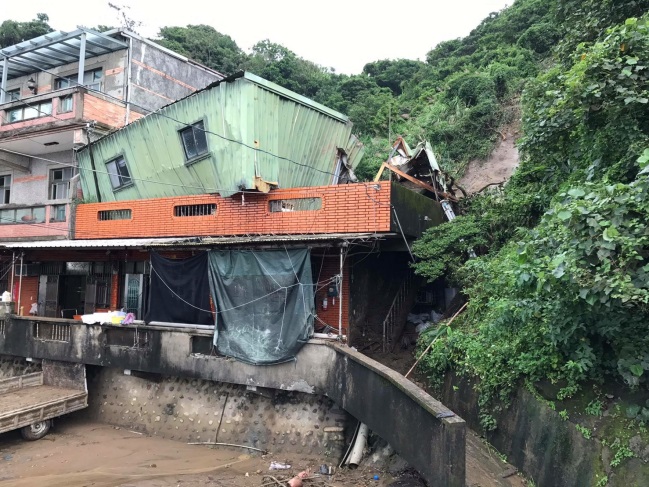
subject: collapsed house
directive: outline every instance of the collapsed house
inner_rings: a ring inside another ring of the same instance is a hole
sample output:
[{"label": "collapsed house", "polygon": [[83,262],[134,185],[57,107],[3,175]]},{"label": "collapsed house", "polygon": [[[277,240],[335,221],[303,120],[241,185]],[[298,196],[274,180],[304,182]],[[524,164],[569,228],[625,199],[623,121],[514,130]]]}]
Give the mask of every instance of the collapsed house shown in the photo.
[{"label": "collapsed house", "polygon": [[[370,323],[380,323],[384,342],[393,344],[418,287],[409,266],[411,242],[429,227],[445,220],[441,202],[453,198],[452,184],[437,167],[428,144],[412,153],[402,138],[385,166],[399,176],[392,181],[357,182],[353,172],[362,157],[363,147],[353,135],[348,117],[247,72],[212,84],[87,145],[77,153],[83,199],[75,206],[74,239],[5,243],[5,258],[20,264],[21,273],[12,279],[17,314],[72,319],[123,308],[137,326],[165,326],[215,329],[211,342],[196,341],[196,353],[228,355],[253,364],[271,364],[293,359],[306,341],[315,336],[354,341],[371,331]],[[426,194],[410,190],[395,179],[404,179]]]}]

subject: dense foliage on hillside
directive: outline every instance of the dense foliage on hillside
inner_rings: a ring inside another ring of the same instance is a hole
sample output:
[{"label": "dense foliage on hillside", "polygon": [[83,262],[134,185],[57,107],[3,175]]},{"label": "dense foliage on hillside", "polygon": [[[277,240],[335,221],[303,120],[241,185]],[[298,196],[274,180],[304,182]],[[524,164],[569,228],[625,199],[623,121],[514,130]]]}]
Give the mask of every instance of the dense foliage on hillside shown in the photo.
[{"label": "dense foliage on hillside", "polygon": [[[557,398],[573,396],[586,381],[620,381],[632,388],[647,389],[649,372],[649,336],[646,331],[649,313],[649,144],[649,1],[609,2],[563,0],[553,12],[562,39],[539,74],[527,81],[523,97],[523,136],[519,145],[523,155],[520,168],[502,193],[474,197],[465,203],[467,215],[475,222],[445,246],[454,263],[449,277],[462,286],[470,301],[468,312],[436,342],[423,367],[432,378],[450,367],[480,378],[483,426],[495,427],[491,414],[497,398],[505,399],[520,380],[548,380],[562,385]],[[441,275],[440,269],[430,265],[428,256],[437,254],[442,236],[450,234],[454,223],[444,224],[429,232],[414,250],[423,260],[416,269],[431,280]],[[462,239],[480,232],[489,239],[482,257],[468,260]]]}]

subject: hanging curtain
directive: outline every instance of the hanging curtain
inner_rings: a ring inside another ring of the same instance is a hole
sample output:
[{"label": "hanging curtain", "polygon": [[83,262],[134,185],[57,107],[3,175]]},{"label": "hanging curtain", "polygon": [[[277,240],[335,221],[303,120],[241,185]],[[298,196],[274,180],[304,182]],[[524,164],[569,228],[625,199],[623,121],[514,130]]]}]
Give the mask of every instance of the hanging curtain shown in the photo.
[{"label": "hanging curtain", "polygon": [[208,276],[208,256],[206,252],[187,259],[167,259],[152,251],[151,258],[151,280],[148,311],[144,319],[146,323],[153,321],[208,325],[214,325],[214,319],[210,309],[210,290]]}]

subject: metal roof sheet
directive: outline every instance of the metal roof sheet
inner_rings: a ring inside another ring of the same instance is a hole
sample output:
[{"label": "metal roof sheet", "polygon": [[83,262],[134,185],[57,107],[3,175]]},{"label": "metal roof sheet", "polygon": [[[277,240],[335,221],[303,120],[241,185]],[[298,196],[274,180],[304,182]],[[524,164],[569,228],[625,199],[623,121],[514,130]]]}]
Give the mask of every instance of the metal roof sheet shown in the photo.
[{"label": "metal roof sheet", "polygon": [[[364,153],[362,145],[352,134],[352,124],[344,115],[249,73],[245,73],[219,81],[202,90],[131,123],[125,127],[90,144],[97,171],[97,182],[102,202],[122,200],[165,197],[191,194],[218,193],[225,198],[244,189],[255,189],[255,175],[269,182],[278,182],[281,188],[331,185],[336,167],[338,148],[346,151],[350,167],[354,170]],[[179,130],[200,120],[204,122],[208,151],[205,156],[190,164],[186,163]],[[125,158],[133,184],[114,192],[104,164],[118,156]],[[77,153],[83,193],[90,198],[97,198],[89,151],[87,147]]]},{"label": "metal roof sheet", "polygon": [[[71,32],[57,31],[1,49],[0,58],[7,58],[8,65],[7,80],[29,74],[45,69],[49,69],[79,61],[82,34],[86,34],[86,57],[92,57],[128,48],[127,44],[107,35],[88,29],[80,28]],[[0,73],[2,73],[2,63],[0,63]]]},{"label": "metal roof sheet", "polygon": [[82,240],[45,240],[18,242],[0,242],[1,246],[11,249],[40,248],[82,248],[139,247],[166,246],[174,244],[184,243],[196,239],[192,238],[141,238],[137,239],[104,239]]},{"label": "metal roof sheet", "polygon": [[0,246],[10,249],[57,248],[72,248],[76,249],[91,248],[155,247],[167,247],[172,246],[179,247],[212,246],[234,244],[286,242],[333,241],[337,240],[353,241],[381,239],[387,237],[397,236],[396,233],[340,233],[336,234],[309,234],[287,235],[252,235],[225,237],[187,237],[153,238],[109,239],[65,240],[44,240],[24,242],[0,242]]}]

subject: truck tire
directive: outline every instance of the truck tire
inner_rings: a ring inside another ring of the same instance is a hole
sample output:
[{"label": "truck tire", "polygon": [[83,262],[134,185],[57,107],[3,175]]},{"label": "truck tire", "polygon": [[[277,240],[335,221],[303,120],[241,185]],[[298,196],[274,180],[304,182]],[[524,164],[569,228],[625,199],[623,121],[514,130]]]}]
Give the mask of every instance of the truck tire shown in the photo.
[{"label": "truck tire", "polygon": [[45,436],[49,432],[51,424],[51,420],[47,420],[43,421],[37,422],[31,425],[21,428],[21,434],[24,439],[30,441],[34,441],[39,439]]}]

